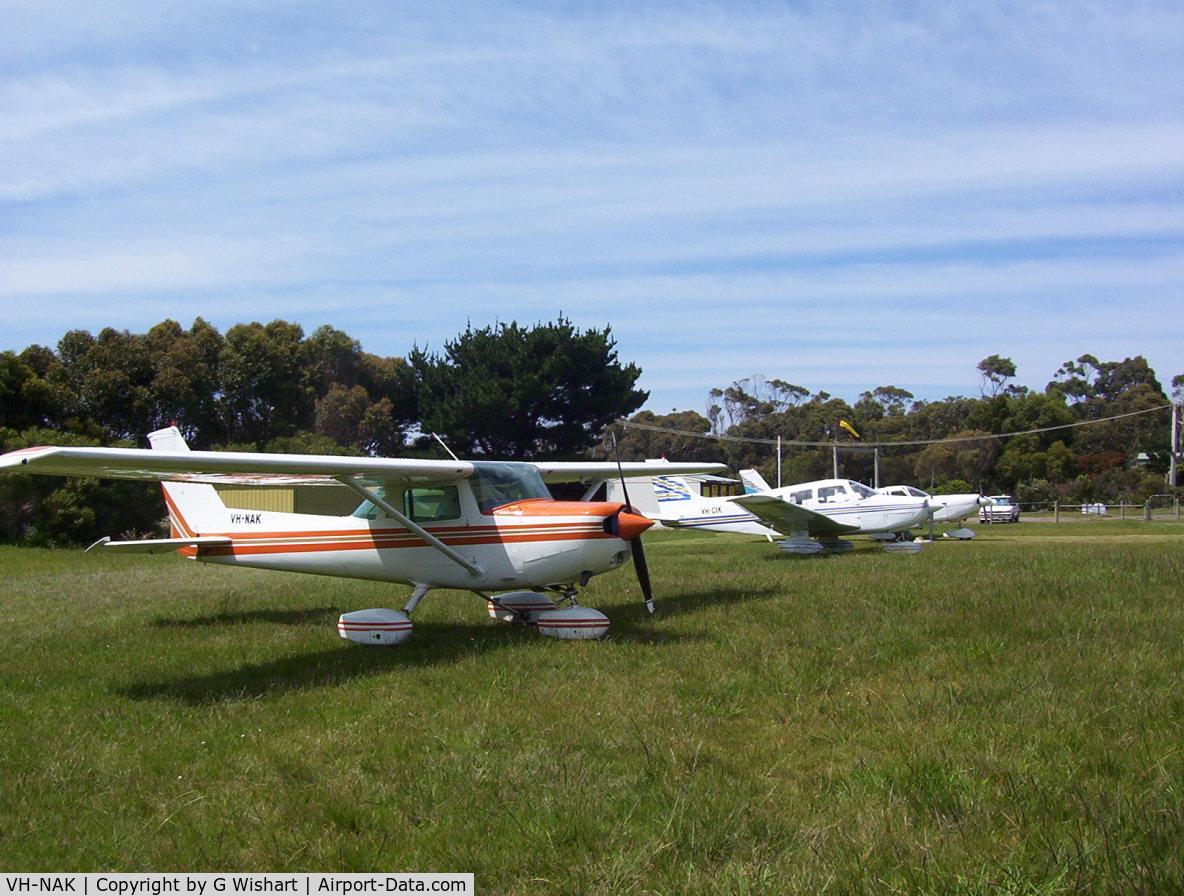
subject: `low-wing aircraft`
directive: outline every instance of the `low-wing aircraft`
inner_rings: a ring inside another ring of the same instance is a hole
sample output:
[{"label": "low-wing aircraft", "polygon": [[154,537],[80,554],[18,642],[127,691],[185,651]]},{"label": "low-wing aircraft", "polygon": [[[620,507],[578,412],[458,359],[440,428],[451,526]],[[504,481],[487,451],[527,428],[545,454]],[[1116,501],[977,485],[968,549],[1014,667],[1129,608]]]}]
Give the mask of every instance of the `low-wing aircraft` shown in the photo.
[{"label": "low-wing aircraft", "polygon": [[660,510],[657,518],[664,526],[767,536],[783,550],[794,554],[845,553],[855,546],[839,536],[862,534],[881,538],[886,550],[918,550],[920,546],[909,541],[889,540],[928,519],[928,502],[923,499],[903,499],[878,495],[871,489],[853,480],[829,479],[772,489],[756,471],[746,470],[740,474],[748,493],[738,496],[708,499],[694,495],[684,480],[676,476],[654,477],[653,486]]},{"label": "low-wing aircraft", "polygon": [[[932,513],[932,518],[935,523],[960,523],[978,512],[980,508],[989,504],[989,499],[980,494],[970,493],[947,495],[932,495],[912,486],[894,485],[876,489],[879,494],[903,498],[927,499]],[[975,533],[964,525],[946,534],[950,537],[966,540],[974,537]]]},{"label": "low-wing aircraft", "polygon": [[[0,472],[161,480],[172,531],[170,538],[120,542],[103,539],[91,547],[124,552],[175,552],[203,562],[401,583],[414,587],[404,610],[372,609],[344,613],[337,622],[340,636],[362,644],[400,644],[411,635],[413,609],[430,589],[461,589],[481,595],[494,619],[536,625],[541,633],[568,640],[602,635],[610,624],[602,612],[578,605],[576,592],[594,576],[621,567],[632,558],[648,609],[653,610],[652,591],[639,535],[653,523],[623,502],[553,501],[546,483],[654,474],[657,466],[644,463],[451,461],[229,452],[191,451],[177,428],[172,427],[149,434],[150,449],[35,447],[0,455]],[[363,501],[352,515],[343,517],[228,509],[213,486],[218,482],[245,485],[345,485]],[[721,464],[660,464],[660,470],[690,473],[723,469]]]}]

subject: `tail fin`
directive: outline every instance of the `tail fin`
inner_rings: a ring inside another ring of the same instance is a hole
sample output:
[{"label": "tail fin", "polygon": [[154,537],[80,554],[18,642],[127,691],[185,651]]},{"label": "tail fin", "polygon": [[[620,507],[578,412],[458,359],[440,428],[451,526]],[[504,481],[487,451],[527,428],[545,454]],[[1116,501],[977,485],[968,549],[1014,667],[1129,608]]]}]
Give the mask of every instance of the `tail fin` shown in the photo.
[{"label": "tail fin", "polygon": [[[228,511],[212,485],[197,483],[163,482],[162,486],[167,507],[173,536],[189,538],[212,532],[225,532],[228,527]],[[149,434],[148,438],[153,450],[171,453],[184,453],[190,450],[178,428],[173,426]]]},{"label": "tail fin", "polygon": [[651,481],[652,488],[659,507],[659,520],[675,520],[687,514],[698,503],[698,499],[685,479],[681,477],[665,476],[654,476]]},{"label": "tail fin", "polygon": [[740,476],[745,488],[745,493],[750,494],[771,491],[771,488],[760,473],[753,469],[749,469],[740,471]]}]

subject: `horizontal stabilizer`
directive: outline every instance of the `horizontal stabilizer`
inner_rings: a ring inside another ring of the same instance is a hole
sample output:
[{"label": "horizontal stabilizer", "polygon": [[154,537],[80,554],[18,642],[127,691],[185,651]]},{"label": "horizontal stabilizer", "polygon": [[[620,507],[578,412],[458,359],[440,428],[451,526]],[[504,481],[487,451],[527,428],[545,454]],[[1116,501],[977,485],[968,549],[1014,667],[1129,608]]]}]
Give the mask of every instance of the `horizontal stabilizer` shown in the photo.
[{"label": "horizontal stabilizer", "polygon": [[226,546],[232,544],[232,538],[221,536],[208,536],[204,537],[151,539],[128,541],[112,541],[108,538],[103,538],[86,549],[101,548],[122,553],[145,553],[150,554],[165,553],[187,547],[195,547]]}]

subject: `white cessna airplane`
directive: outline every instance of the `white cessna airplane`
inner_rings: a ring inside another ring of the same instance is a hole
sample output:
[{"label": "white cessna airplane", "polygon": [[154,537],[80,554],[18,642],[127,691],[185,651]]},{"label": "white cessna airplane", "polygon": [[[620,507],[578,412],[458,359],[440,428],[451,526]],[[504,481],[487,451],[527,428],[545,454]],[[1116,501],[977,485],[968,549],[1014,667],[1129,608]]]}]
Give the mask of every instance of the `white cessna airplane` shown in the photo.
[{"label": "white cessna airplane", "polygon": [[[536,625],[540,632],[558,638],[594,638],[606,632],[609,622],[601,612],[578,605],[575,593],[594,576],[622,566],[632,557],[648,609],[653,610],[652,591],[639,536],[653,521],[633,512],[628,503],[553,501],[545,483],[654,474],[658,464],[600,462],[506,463],[198,451],[191,451],[175,426],[149,434],[150,449],[35,447],[0,455],[0,471],[59,475],[161,480],[173,532],[171,538],[120,542],[103,539],[91,547],[128,552],[178,551],[184,556],[204,562],[411,584],[414,590],[404,610],[372,609],[344,613],[337,622],[340,636],[362,644],[400,644],[411,635],[410,613],[430,589],[471,590],[486,600],[494,619]],[[357,493],[363,503],[352,515],[343,517],[227,509],[212,483],[259,485],[344,485]],[[721,464],[673,464],[685,473],[722,470]]]},{"label": "white cessna airplane", "polygon": [[910,542],[890,541],[894,536],[929,519],[928,501],[881,496],[859,482],[839,479],[822,480],[772,489],[754,469],[740,472],[748,494],[726,498],[706,499],[694,495],[684,480],[676,476],[654,477],[653,486],[659,509],[658,519],[664,526],[767,536],[785,551],[796,554],[845,553],[855,546],[838,536],[861,534],[885,540],[885,550],[920,550],[920,546]]},{"label": "white cessna airplane", "polygon": [[[960,523],[972,515],[977,514],[980,508],[990,504],[990,500],[983,495],[970,493],[947,495],[933,495],[911,486],[895,485],[876,489],[879,494],[904,498],[926,499],[929,503],[934,523]],[[945,534],[951,537],[965,540],[975,537],[974,531],[964,526]]]}]

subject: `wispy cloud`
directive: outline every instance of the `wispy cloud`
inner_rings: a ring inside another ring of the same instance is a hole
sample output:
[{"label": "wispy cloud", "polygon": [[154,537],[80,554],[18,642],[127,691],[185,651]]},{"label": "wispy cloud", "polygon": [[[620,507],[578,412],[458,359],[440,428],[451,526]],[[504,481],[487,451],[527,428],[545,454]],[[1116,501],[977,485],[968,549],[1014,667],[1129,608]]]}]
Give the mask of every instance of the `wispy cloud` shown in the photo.
[{"label": "wispy cloud", "polygon": [[1103,358],[1143,352],[1165,380],[1183,369],[1179,315],[1170,313],[1182,272],[1183,11],[1168,3],[914,4],[592,4],[562,9],[531,3],[486,4],[38,3],[0,2],[13,50],[0,59],[0,299],[5,311],[4,349],[54,341],[71,326],[145,328],[165,317],[204,316],[218,324],[277,317],[342,327],[377,353],[402,355],[414,344],[439,346],[470,322],[549,320],[562,311],[586,327],[612,323],[622,357],[642,365],[654,408],[702,407],[709,389],[758,372],[848,396],[890,382],[931,397],[977,389],[974,364],[991,352],[1013,356],[1027,382],[1041,387],[1060,363],[1087,350]]}]

